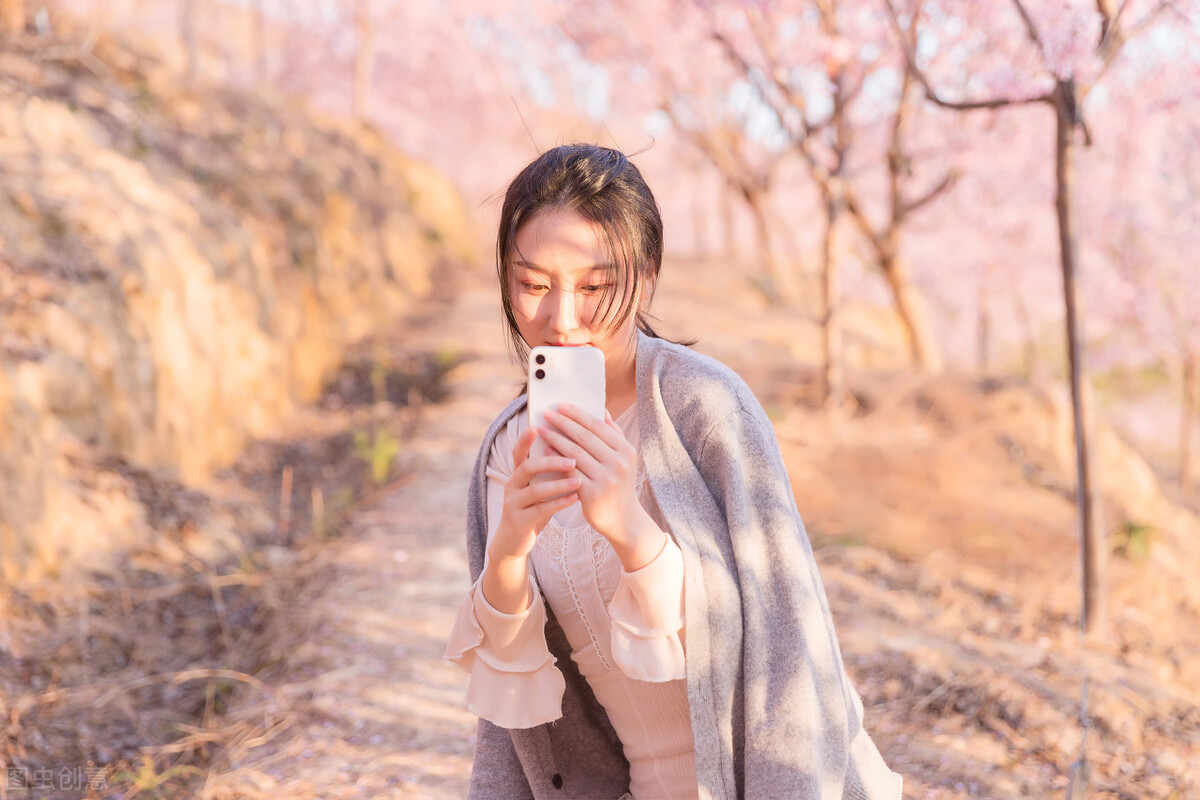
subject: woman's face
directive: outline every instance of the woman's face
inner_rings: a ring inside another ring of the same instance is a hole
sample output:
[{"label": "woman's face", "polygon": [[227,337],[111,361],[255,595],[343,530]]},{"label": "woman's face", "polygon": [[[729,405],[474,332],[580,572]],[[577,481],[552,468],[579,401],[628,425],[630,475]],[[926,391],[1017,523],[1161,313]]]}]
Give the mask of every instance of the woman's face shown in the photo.
[{"label": "woman's face", "polygon": [[612,264],[599,229],[575,211],[551,208],[539,212],[520,227],[514,238],[515,247],[509,258],[508,291],[519,332],[530,348],[541,345],[568,346],[593,345],[604,352],[610,382],[623,368],[632,368],[635,345],[635,315],[631,314],[615,330],[604,316],[605,294],[618,279],[617,266]]}]

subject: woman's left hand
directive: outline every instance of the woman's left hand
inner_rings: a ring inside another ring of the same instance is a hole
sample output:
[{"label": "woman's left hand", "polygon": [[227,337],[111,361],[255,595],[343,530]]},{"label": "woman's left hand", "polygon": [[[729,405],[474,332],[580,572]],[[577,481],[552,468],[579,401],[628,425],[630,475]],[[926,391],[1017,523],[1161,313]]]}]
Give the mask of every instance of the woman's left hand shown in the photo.
[{"label": "woman's left hand", "polygon": [[578,493],[585,518],[594,529],[609,540],[626,571],[634,571],[651,562],[664,545],[666,535],[649,516],[637,499],[636,486],[638,454],[606,411],[603,421],[570,404],[561,404],[556,411],[546,411],[546,425],[540,427],[538,433],[558,453],[577,462],[573,474],[582,479]]}]

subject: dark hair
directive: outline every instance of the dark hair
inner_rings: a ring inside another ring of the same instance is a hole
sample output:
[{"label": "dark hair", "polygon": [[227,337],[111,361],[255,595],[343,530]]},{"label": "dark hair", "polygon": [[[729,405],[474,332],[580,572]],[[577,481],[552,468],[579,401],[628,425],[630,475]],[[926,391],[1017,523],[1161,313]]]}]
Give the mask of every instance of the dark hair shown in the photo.
[{"label": "dark hair", "polygon": [[566,144],[546,151],[524,168],[508,186],[501,211],[496,253],[503,308],[513,352],[522,363],[528,355],[528,346],[521,336],[514,315],[509,287],[509,269],[518,230],[542,210],[571,210],[596,225],[616,271],[616,282],[604,292],[598,313],[603,321],[617,328],[635,313],[637,327],[649,335],[657,337],[639,307],[651,298],[663,257],[663,226],[658,206],[639,170],[618,150],[591,144]]}]

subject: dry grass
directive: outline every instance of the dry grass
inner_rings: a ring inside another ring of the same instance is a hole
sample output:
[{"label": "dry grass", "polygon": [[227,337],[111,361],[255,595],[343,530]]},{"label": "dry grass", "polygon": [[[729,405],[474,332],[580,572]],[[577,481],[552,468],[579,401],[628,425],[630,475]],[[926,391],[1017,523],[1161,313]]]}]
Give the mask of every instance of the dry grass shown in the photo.
[{"label": "dry grass", "polygon": [[[194,791],[248,753],[275,742],[295,726],[294,696],[270,679],[296,649],[317,635],[296,612],[326,592],[333,577],[323,566],[328,547],[349,523],[413,478],[390,468],[382,487],[375,483],[365,456],[348,447],[353,431],[369,427],[400,439],[411,435],[419,407],[444,394],[438,383],[452,364],[414,355],[391,358],[383,374],[405,386],[404,397],[385,397],[382,406],[355,396],[301,417],[283,440],[259,443],[206,495],[120,462],[97,464],[97,469],[117,471],[132,484],[162,536],[153,546],[122,555],[115,568],[105,573],[77,571],[43,583],[7,588],[0,596],[0,718],[6,722],[0,744],[0,767],[16,770],[0,788],[2,798],[22,774],[47,797],[81,795],[60,773],[86,770],[95,783],[88,797],[174,797]],[[296,478],[287,505],[295,507],[289,531],[270,523],[270,511],[279,508],[281,475],[293,464]],[[225,525],[234,519],[237,532],[234,548],[223,531],[221,548],[210,547],[208,528],[218,516]],[[322,492],[331,505],[314,516],[311,499]],[[340,391],[334,381],[323,404]]]},{"label": "dry grass", "polygon": [[[4,642],[0,710],[6,723],[0,754],[5,766],[21,768],[33,774],[92,765],[103,770],[104,796],[164,796],[210,766],[217,754],[234,745],[273,737],[289,725],[288,699],[253,675],[280,655],[260,633],[298,597],[296,578],[303,575],[304,553],[289,554],[267,567],[248,555],[244,564],[215,568],[195,558],[170,558],[159,552],[131,553],[122,573],[10,590],[0,600]],[[239,689],[261,697],[256,716],[227,715],[230,699]]]}]

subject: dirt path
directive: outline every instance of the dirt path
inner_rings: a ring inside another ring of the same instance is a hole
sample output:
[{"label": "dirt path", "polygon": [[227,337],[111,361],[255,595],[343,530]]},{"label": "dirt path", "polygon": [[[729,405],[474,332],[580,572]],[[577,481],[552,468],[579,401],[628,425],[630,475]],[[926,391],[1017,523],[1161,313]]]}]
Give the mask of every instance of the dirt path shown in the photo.
[{"label": "dirt path", "polygon": [[295,724],[278,741],[248,751],[228,772],[209,777],[209,797],[438,798],[464,796],[472,757],[475,719],[464,706],[466,675],[441,656],[460,599],[469,585],[463,541],[467,479],[481,435],[498,409],[513,396],[516,385],[505,351],[494,291],[487,280],[474,280],[434,324],[423,331],[412,330],[406,343],[414,351],[450,351],[465,359],[449,376],[450,397],[445,403],[423,409],[418,436],[405,443],[400,459],[410,479],[371,507],[356,514],[342,537],[322,546],[322,592],[296,611],[296,626],[317,634],[289,655],[286,679],[275,686]]}]

